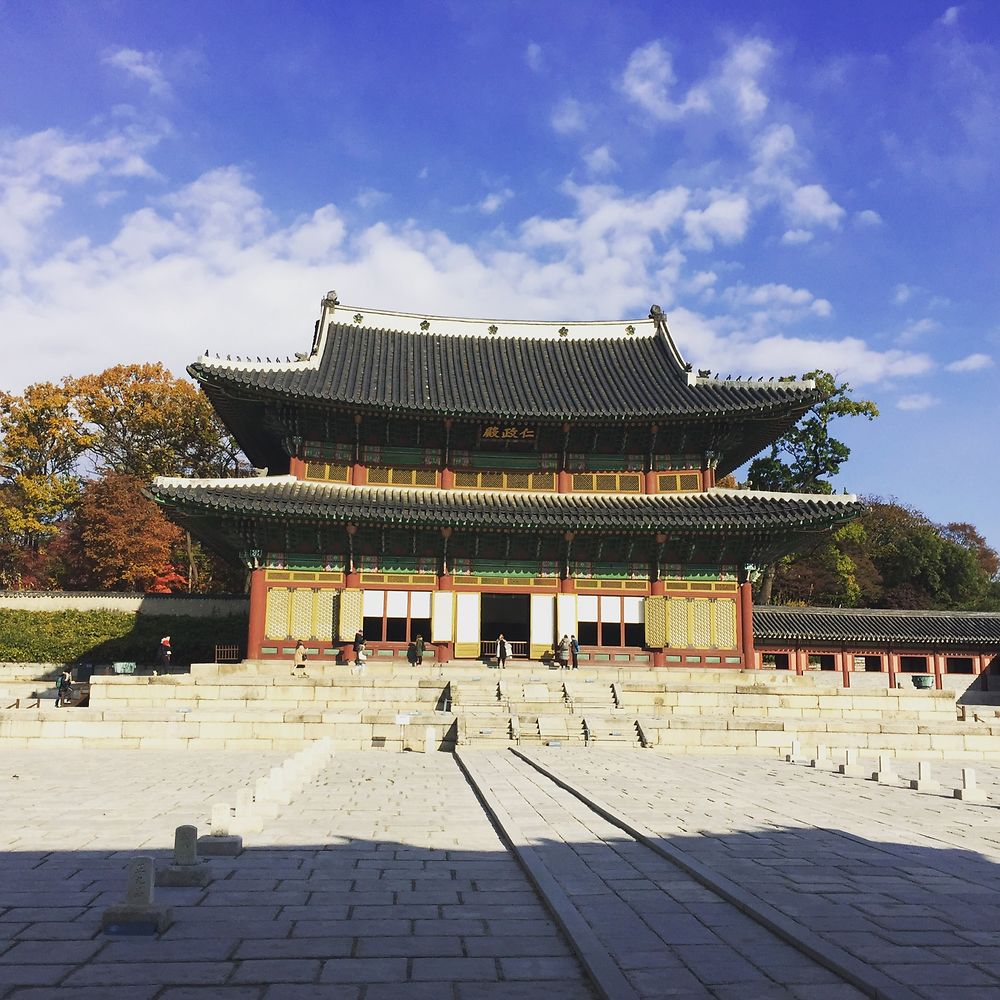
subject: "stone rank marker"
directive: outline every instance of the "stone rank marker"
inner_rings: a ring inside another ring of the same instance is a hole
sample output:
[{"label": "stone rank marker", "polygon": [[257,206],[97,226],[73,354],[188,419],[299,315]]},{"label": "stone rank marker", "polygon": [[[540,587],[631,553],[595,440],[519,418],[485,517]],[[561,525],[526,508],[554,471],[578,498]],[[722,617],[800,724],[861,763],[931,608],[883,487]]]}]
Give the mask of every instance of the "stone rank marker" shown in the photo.
[{"label": "stone rank marker", "polygon": [[986,794],[977,787],[975,773],[974,769],[968,768],[962,768],[962,787],[954,789],[954,797],[961,800],[976,803],[982,803],[986,802],[987,798]]},{"label": "stone rank marker", "polygon": [[922,761],[918,763],[918,778],[909,780],[910,789],[926,792],[936,792],[940,791],[940,783],[931,777],[931,767],[930,763]]},{"label": "stone rank marker", "polygon": [[893,768],[893,760],[891,755],[887,754],[880,754],[878,760],[878,769],[871,774],[871,779],[879,784],[898,785],[900,780]]},{"label": "stone rank marker", "polygon": [[818,769],[826,767],[829,762],[828,751],[826,745],[818,745],[817,750],[816,757],[810,760],[809,767]]},{"label": "stone rank marker", "polygon": [[213,879],[208,866],[198,858],[198,841],[197,828],[192,825],[183,825],[175,829],[174,857],[172,864],[156,872],[156,885],[164,887],[200,887],[206,885]]},{"label": "stone rank marker", "polygon": [[243,841],[241,836],[231,833],[231,813],[230,806],[226,803],[217,803],[212,806],[210,829],[210,834],[197,838],[197,849],[203,856],[232,857],[240,856],[243,849]]},{"label": "stone rank marker", "polygon": [[845,762],[838,767],[838,770],[841,775],[849,777],[863,777],[863,767],[859,764],[857,751],[852,749],[845,750]]},{"label": "stone rank marker", "polygon": [[115,935],[151,935],[165,931],[172,922],[171,909],[154,904],[154,862],[152,857],[140,856],[130,860],[124,902],[107,907],[102,915],[101,927],[105,932]]}]

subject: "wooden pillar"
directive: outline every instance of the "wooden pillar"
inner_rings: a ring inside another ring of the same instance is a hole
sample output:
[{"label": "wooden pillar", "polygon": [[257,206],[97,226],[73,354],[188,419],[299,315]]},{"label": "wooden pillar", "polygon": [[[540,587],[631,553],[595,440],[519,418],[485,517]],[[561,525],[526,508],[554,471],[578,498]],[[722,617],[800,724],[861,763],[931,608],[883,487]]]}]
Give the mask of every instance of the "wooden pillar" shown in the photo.
[{"label": "wooden pillar", "polygon": [[890,650],[887,654],[887,666],[889,675],[888,686],[891,689],[895,689],[897,685],[897,675],[899,668],[899,657],[894,651]]},{"label": "wooden pillar", "polygon": [[440,478],[441,489],[454,489],[455,483],[455,475],[454,470],[447,468],[443,468],[441,471],[441,480]]},{"label": "wooden pillar", "polygon": [[836,654],[836,663],[842,674],[843,688],[850,688],[851,684],[851,673],[850,668],[853,654],[849,654],[842,646]]},{"label": "wooden pillar", "polygon": [[657,471],[651,470],[643,473],[643,484],[644,492],[648,494],[655,494],[659,492],[658,490]]},{"label": "wooden pillar", "polygon": [[359,462],[355,462],[350,467],[350,480],[353,485],[361,485],[366,483],[367,479],[365,471],[365,466]]},{"label": "wooden pillar", "polygon": [[749,581],[743,581],[739,587],[739,595],[740,629],[741,645],[745,669],[756,669],[756,660],[754,648],[753,627],[752,587]]},{"label": "wooden pillar", "polygon": [[572,492],[572,478],[570,472],[560,469],[557,475],[557,491],[560,493],[567,493]]},{"label": "wooden pillar", "polygon": [[946,671],[946,657],[944,653],[933,654],[933,667],[935,679],[935,688],[938,690],[943,690],[943,676]]},{"label": "wooden pillar", "polygon": [[289,474],[293,476],[300,481],[306,479],[306,462],[302,459],[294,456],[290,458],[289,469]]},{"label": "wooden pillar", "polygon": [[[439,642],[434,644],[436,662],[443,663],[450,661],[454,656],[454,636],[451,642]],[[441,591],[453,591],[453,578],[451,574],[447,572],[442,572],[437,575],[436,586],[436,590]]]},{"label": "wooden pillar", "polygon": [[808,663],[808,651],[797,647],[794,653],[796,675],[802,676]]},{"label": "wooden pillar", "polygon": [[247,648],[247,659],[260,659],[260,649],[265,637],[266,606],[267,592],[264,568],[251,569],[249,616]]},{"label": "wooden pillar", "polygon": [[571,577],[567,577],[560,580],[560,593],[567,594],[571,594],[575,593],[575,582]]}]

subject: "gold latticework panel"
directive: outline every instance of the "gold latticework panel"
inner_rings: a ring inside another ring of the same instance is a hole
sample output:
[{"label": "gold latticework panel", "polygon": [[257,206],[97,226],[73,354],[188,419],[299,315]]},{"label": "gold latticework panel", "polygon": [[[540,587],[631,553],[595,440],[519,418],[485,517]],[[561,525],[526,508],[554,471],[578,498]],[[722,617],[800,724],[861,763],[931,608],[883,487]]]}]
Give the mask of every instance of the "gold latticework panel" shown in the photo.
[{"label": "gold latticework panel", "polygon": [[701,478],[699,474],[695,473],[687,473],[679,476],[679,491],[699,491],[701,484]]},{"label": "gold latticework panel", "polygon": [[667,601],[669,608],[669,625],[668,640],[671,646],[682,647],[690,645],[689,640],[687,600],[682,598],[671,598]]},{"label": "gold latticework panel", "polygon": [[736,648],[736,601],[721,599],[712,601],[715,619],[715,645],[719,648]]},{"label": "gold latticework panel", "polygon": [[507,488],[516,489],[530,489],[530,475],[526,473],[507,473],[506,478],[506,484]]},{"label": "gold latticework panel", "polygon": [[292,591],[291,624],[291,636],[295,638],[312,638],[312,621],[314,597],[314,590],[307,588],[299,588]]},{"label": "gold latticework panel", "polygon": [[641,478],[638,474],[620,475],[618,488],[621,492],[641,492],[642,488]]},{"label": "gold latticework panel", "polygon": [[265,633],[267,638],[276,639],[283,639],[289,636],[289,602],[290,591],[286,588],[268,588],[267,595],[265,617]]},{"label": "gold latticework panel", "polygon": [[592,476],[588,474],[574,474],[572,478],[572,486],[575,491],[585,491],[592,489]]},{"label": "gold latticework panel", "polygon": [[691,602],[691,640],[690,645],[694,648],[710,648],[712,644],[712,602],[705,599],[696,599]]},{"label": "gold latticework panel", "polygon": [[367,469],[367,482],[370,484],[385,485],[389,485],[389,469],[384,467],[376,467],[372,466]]},{"label": "gold latticework panel", "polygon": [[363,626],[363,591],[355,589],[346,589],[340,592],[339,609],[338,636],[345,638],[352,638]]},{"label": "gold latticework panel", "polygon": [[539,490],[552,491],[556,489],[557,481],[557,476],[553,473],[533,473],[530,477],[530,487],[534,490]]},{"label": "gold latticework panel", "polygon": [[644,607],[645,637],[646,645],[653,648],[663,648],[668,644],[667,623],[667,600],[659,595],[645,598]]},{"label": "gold latticework panel", "polygon": [[337,591],[333,589],[324,589],[316,591],[315,610],[316,621],[315,636],[319,640],[329,641],[335,638],[335,616]]},{"label": "gold latticework panel", "polygon": [[437,473],[433,470],[417,470],[414,475],[414,485],[432,487],[437,485]]},{"label": "gold latticework panel", "polygon": [[617,476],[610,474],[600,474],[595,476],[595,489],[598,491],[608,492],[616,490],[617,485]]},{"label": "gold latticework panel", "polygon": [[481,484],[482,488],[491,489],[501,489],[504,485],[504,477],[502,473],[492,472],[485,472],[481,474]]},{"label": "gold latticework panel", "polygon": [[455,486],[458,488],[476,488],[478,485],[478,475],[474,472],[455,472]]},{"label": "gold latticework panel", "polygon": [[390,484],[407,486],[412,485],[414,476],[413,470],[405,469],[389,468]]},{"label": "gold latticework panel", "polygon": [[306,462],[305,467],[305,478],[309,480],[315,480],[339,482],[345,483],[349,481],[349,466],[317,462]]}]

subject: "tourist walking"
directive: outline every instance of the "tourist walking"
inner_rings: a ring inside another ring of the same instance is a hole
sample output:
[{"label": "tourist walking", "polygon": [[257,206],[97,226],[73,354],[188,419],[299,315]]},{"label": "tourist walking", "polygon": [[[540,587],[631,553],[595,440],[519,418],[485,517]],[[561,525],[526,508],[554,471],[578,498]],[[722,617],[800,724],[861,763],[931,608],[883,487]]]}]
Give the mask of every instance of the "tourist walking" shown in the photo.
[{"label": "tourist walking", "polygon": [[577,638],[575,634],[571,636],[570,643],[570,650],[572,662],[572,669],[578,669],[579,653],[580,646]]},{"label": "tourist walking", "polygon": [[510,652],[510,644],[505,638],[503,634],[500,634],[497,641],[497,650],[498,668],[503,669],[506,665],[506,661]]},{"label": "tourist walking", "polygon": [[69,670],[60,673],[56,681],[56,694],[55,707],[62,707],[68,704],[72,694],[72,682]]},{"label": "tourist walking", "polygon": [[559,669],[566,669],[568,665],[570,645],[568,636],[564,634],[557,647],[556,653]]},{"label": "tourist walking", "polygon": [[293,665],[294,663],[293,675],[304,677],[308,676],[305,672],[305,667],[308,651],[303,641],[301,639],[297,641],[293,656]]},{"label": "tourist walking", "polygon": [[169,668],[172,656],[171,643],[171,637],[168,635],[162,638],[160,644],[157,655],[157,665],[164,668]]},{"label": "tourist walking", "polygon": [[426,647],[425,641],[422,636],[418,634],[415,641],[414,645],[415,661],[417,666],[421,666]]},{"label": "tourist walking", "polygon": [[355,665],[360,666],[362,665],[362,660],[361,653],[365,645],[365,640],[363,631],[359,629],[355,635],[353,643],[353,650],[355,657]]}]

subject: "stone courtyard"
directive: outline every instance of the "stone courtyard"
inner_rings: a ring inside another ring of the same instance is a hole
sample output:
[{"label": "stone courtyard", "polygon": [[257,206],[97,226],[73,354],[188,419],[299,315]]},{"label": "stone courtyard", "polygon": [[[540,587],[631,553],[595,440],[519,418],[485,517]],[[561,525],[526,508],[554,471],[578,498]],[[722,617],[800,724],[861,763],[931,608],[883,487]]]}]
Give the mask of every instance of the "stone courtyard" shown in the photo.
[{"label": "stone courtyard", "polygon": [[63,749],[4,749],[0,774],[0,999],[268,1000],[418,998],[679,998],[836,1000],[858,996],[978,999],[1000,995],[1000,902],[995,865],[1000,857],[1000,766],[979,762],[975,773],[986,802],[960,801],[961,765],[934,762],[938,793],[909,790],[918,764],[896,760],[899,783],[841,776],[831,762],[664,754],[628,748],[460,749],[456,754],[337,751],[297,785],[257,832],[245,832],[243,854],[204,860],[212,879],[205,887],[155,889],[155,903],[169,908],[172,922],[162,934],[129,936],[101,930],[102,913],[125,895],[127,863],[139,854],[170,864],[175,826],[190,823],[207,832],[213,803],[228,801],[290,756],[281,752]]}]

